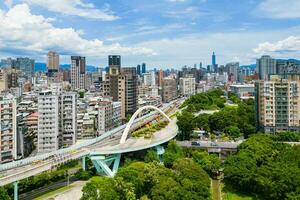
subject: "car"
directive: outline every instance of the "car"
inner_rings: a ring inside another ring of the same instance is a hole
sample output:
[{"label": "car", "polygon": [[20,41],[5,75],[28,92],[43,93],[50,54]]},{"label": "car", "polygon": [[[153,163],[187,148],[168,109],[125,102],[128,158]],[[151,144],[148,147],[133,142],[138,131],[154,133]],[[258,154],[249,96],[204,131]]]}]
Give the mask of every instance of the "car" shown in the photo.
[{"label": "car", "polygon": [[200,143],[196,141],[192,141],[191,144],[193,146],[200,146]]}]

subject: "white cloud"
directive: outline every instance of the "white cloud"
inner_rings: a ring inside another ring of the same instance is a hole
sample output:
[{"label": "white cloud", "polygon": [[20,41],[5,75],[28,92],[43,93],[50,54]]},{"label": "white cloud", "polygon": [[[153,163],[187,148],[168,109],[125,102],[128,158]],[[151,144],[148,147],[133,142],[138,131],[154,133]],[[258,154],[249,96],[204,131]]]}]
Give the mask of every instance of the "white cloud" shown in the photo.
[{"label": "white cloud", "polygon": [[300,1],[298,0],[264,0],[259,4],[254,12],[257,16],[270,18],[281,19],[285,19],[300,18],[300,11],[299,13],[300,7]]},{"label": "white cloud", "polygon": [[40,15],[32,15],[27,4],[20,4],[16,5],[6,12],[0,9],[0,49],[4,52],[10,51],[13,52],[21,52],[27,54],[41,55],[50,50],[56,50],[61,53],[66,55],[77,54],[94,57],[105,56],[114,53],[125,55],[151,55],[155,53],[151,49],[140,47],[122,47],[119,43],[107,44],[97,39],[89,40],[82,38],[83,30],[75,30],[72,28],[56,28],[51,23],[52,19],[46,18]]},{"label": "white cloud", "polygon": [[290,36],[284,39],[273,43],[269,42],[260,43],[257,48],[256,47],[253,51],[256,53],[264,54],[267,53],[279,53],[296,52],[300,52],[300,37],[292,36]]},{"label": "white cloud", "polygon": [[119,17],[114,15],[110,9],[109,5],[105,3],[105,8],[101,9],[99,9],[95,8],[94,4],[88,3],[84,3],[83,0],[22,0],[28,4],[32,4],[40,6],[45,8],[49,10],[50,11],[61,13],[67,15],[71,15],[78,16],[86,18],[103,20],[106,21],[110,21],[118,19]]}]

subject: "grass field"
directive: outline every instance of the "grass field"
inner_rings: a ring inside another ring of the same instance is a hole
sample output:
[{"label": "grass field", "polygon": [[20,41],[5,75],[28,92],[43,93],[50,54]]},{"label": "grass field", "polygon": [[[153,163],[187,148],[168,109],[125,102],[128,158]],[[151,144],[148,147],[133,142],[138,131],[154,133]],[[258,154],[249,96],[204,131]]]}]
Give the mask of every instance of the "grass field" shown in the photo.
[{"label": "grass field", "polygon": [[223,193],[223,200],[254,200],[254,198],[244,195],[234,193],[230,192],[225,192],[227,193]]},{"label": "grass field", "polygon": [[75,186],[69,185],[69,186],[65,186],[56,190],[54,190],[43,195],[34,199],[35,200],[42,200],[50,197],[56,194],[58,194],[68,190],[72,188],[73,187]]},{"label": "grass field", "polygon": [[235,190],[231,187],[227,185],[225,186],[223,182],[222,185],[222,199],[225,200],[258,200],[258,199],[245,194],[241,193],[240,192]]}]

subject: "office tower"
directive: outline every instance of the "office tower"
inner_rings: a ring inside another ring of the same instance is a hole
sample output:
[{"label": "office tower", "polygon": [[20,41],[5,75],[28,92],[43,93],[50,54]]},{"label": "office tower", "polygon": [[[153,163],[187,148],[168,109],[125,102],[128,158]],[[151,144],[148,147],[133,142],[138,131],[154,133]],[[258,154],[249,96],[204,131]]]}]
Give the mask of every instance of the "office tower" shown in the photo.
[{"label": "office tower", "polygon": [[37,147],[38,153],[42,153],[54,151],[62,147],[67,147],[75,143],[77,138],[77,118],[76,120],[77,112],[77,94],[72,92],[62,92],[62,85],[51,85],[51,90],[47,90],[39,92],[38,101],[38,143]]},{"label": "office tower", "polygon": [[120,73],[121,67],[121,56],[117,55],[111,55],[109,56],[108,57],[109,70],[108,74],[105,75],[105,81],[103,84],[103,96],[105,97],[109,97],[109,96],[113,98],[113,101],[118,101],[119,90],[118,89],[118,81]]},{"label": "office tower", "polygon": [[299,74],[300,72],[300,62],[294,59],[290,59],[286,60],[282,59],[277,59],[276,62],[276,74],[284,75],[284,79],[285,78],[290,74]]},{"label": "office tower", "polygon": [[237,82],[238,80],[238,74],[239,66],[239,62],[230,62],[232,63],[227,63],[225,67],[227,72],[228,72],[228,81],[231,82]]},{"label": "office tower", "polygon": [[163,86],[163,83],[164,73],[162,69],[160,69],[160,71],[158,73],[158,86],[161,87]]},{"label": "office tower", "polygon": [[181,95],[186,96],[190,96],[194,94],[195,94],[195,78],[191,75],[189,76],[184,78],[180,78],[179,80],[179,84],[180,90]]},{"label": "office tower", "polygon": [[299,104],[300,100],[299,90],[300,84],[300,79],[299,75],[289,75],[286,80],[278,75],[271,76],[269,81],[267,80],[260,80],[255,83],[255,96],[256,114],[257,128],[265,132],[272,133],[283,131],[295,131],[299,132],[300,128],[299,120],[300,118],[299,112],[300,110]]},{"label": "office tower", "polygon": [[176,98],[177,96],[177,83],[175,79],[170,77],[166,77],[163,79],[163,83],[162,96],[163,102],[167,103]]},{"label": "office tower", "polygon": [[0,62],[0,67],[3,68],[9,68],[7,69],[11,68],[15,68],[17,67],[16,64],[17,66],[16,60],[11,58],[6,58],[8,59],[2,59]]},{"label": "office tower", "polygon": [[146,64],[144,63],[142,63],[142,74],[146,73]]},{"label": "office tower", "polygon": [[31,80],[32,77],[33,79],[34,73],[34,69],[35,61],[33,59],[25,58],[17,58],[16,63],[16,68],[19,69],[20,69],[27,79]]},{"label": "office tower", "polygon": [[119,92],[119,96],[118,101],[121,102],[121,115],[123,120],[125,120],[128,114],[132,114],[136,111],[137,107],[137,79],[136,68],[134,67],[128,67],[126,68],[122,68],[121,74],[120,74],[118,82],[119,82],[118,86]]},{"label": "office tower", "polygon": [[218,73],[218,66],[216,62],[216,57],[215,52],[213,52],[212,57],[212,62],[211,69],[210,70],[216,73],[217,71]]},{"label": "office tower", "polygon": [[75,92],[65,92],[61,94],[61,111],[60,116],[62,124],[62,147],[67,147],[72,145],[76,143],[77,137],[77,107],[76,109],[77,103],[77,93]]},{"label": "office tower", "polygon": [[5,97],[0,100],[0,118],[1,122],[0,131],[1,131],[0,138],[0,142],[1,146],[0,151],[0,163],[3,163],[12,161],[17,158],[17,130],[16,113],[17,115],[16,106],[16,100],[14,99],[10,99]]},{"label": "office tower", "polygon": [[48,76],[52,76],[59,71],[59,54],[53,51],[49,51],[47,55],[47,72]]},{"label": "office tower", "polygon": [[140,77],[141,75],[141,65],[139,63],[137,66],[137,73]]},{"label": "office tower", "polygon": [[212,57],[212,66],[215,66],[216,64],[216,57],[215,52],[213,52]]},{"label": "office tower", "polygon": [[86,88],[86,62],[85,57],[77,56],[71,56],[71,85],[73,90],[87,89]]},{"label": "office tower", "polygon": [[258,59],[256,61],[256,69],[259,75],[259,79],[262,80],[269,80],[269,76],[272,75],[276,74],[276,59],[274,59],[267,55],[265,55]]},{"label": "office tower", "polygon": [[[117,69],[120,73],[121,65],[121,56],[119,55],[109,55],[108,58],[108,62],[110,70],[113,69],[111,70],[115,70],[116,67]],[[114,74],[114,72],[111,73]]]}]

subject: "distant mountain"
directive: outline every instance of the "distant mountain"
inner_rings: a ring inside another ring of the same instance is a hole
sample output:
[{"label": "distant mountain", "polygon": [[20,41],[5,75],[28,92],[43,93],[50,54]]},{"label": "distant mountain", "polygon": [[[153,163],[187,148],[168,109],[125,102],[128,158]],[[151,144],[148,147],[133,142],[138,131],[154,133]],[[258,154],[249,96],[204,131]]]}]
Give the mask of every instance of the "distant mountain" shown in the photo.
[{"label": "distant mountain", "polygon": [[242,68],[250,68],[251,70],[255,70],[256,68],[256,64],[250,64],[248,65],[243,65],[239,67]]},{"label": "distant mountain", "polygon": [[[47,69],[46,64],[47,63],[42,63],[36,62],[35,65],[35,72],[46,72]],[[87,65],[86,68],[87,72],[92,73],[97,71],[97,68],[96,67],[91,65]],[[71,65],[69,64],[62,64],[61,63],[60,68],[64,70],[65,69],[70,69],[71,67]]]}]

